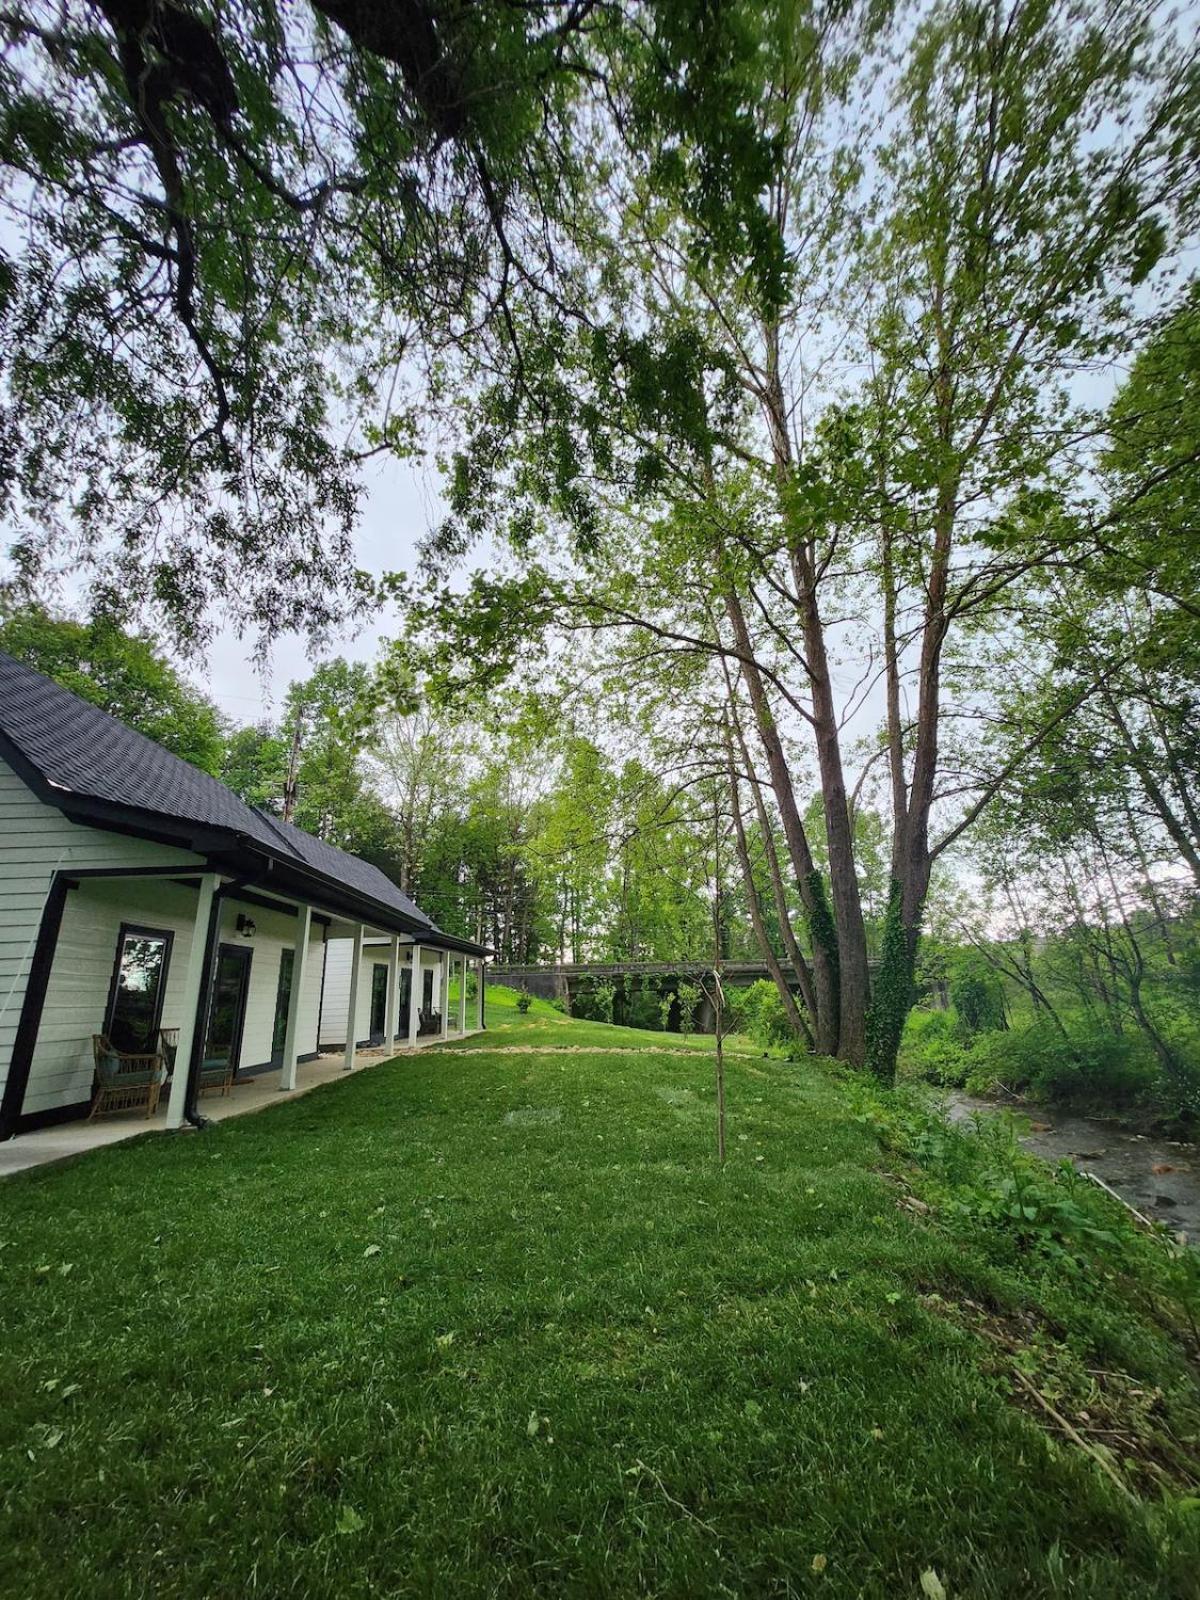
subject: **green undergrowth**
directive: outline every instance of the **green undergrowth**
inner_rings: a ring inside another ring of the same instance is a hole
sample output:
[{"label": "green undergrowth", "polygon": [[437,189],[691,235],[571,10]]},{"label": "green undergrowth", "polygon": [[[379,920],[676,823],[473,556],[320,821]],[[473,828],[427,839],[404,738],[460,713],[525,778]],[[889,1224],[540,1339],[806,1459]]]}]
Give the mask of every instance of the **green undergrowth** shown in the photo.
[{"label": "green undergrowth", "polygon": [[[1162,1227],[1148,1229],[1066,1160],[1052,1166],[1021,1149],[1016,1118],[991,1115],[976,1119],[968,1130],[952,1125],[911,1090],[880,1094],[851,1079],[845,1087],[858,1116],[897,1160],[892,1175],[901,1191],[900,1204],[920,1221],[969,1246],[1016,1286],[1016,1296],[980,1302],[931,1294],[930,1301],[975,1327],[996,1345],[998,1367],[1017,1373],[1016,1396],[1040,1409],[1055,1430],[1075,1440],[1115,1480],[1180,1502],[1191,1515],[1200,1510],[1200,1255],[1187,1239]],[[1016,1332],[1004,1321],[1016,1311]]]},{"label": "green undergrowth", "polygon": [[1194,1136],[1200,1125],[1200,1040],[1188,1039],[1178,1075],[1164,1076],[1146,1039],[1130,1031],[1119,1034],[1077,1014],[1068,1014],[1069,1028],[1061,1030],[1046,1019],[1023,1020],[1018,1026],[973,1030],[951,1011],[917,1008],[908,1018],[900,1048],[899,1069],[902,1079],[927,1081],[943,1087],[962,1087],[975,1094],[1018,1093],[1036,1102],[1105,1114],[1116,1113]]},{"label": "green undergrowth", "polygon": [[488,1034],[383,1064],[269,1111],[177,1137],[154,1135],[0,1185],[0,1593],[25,1597],[262,1595],[271,1597],[766,1596],[1151,1596],[1194,1600],[1200,1561],[1196,1385],[1183,1287],[1169,1283],[1163,1244],[1131,1235],[1119,1207],[1022,1168],[1020,1196],[1003,1188],[1012,1152],[945,1129],[922,1108],[824,1068],[736,1053],[727,1061],[728,1162],[716,1163],[712,1043],[577,1023],[536,1005],[524,1019],[489,994]]}]

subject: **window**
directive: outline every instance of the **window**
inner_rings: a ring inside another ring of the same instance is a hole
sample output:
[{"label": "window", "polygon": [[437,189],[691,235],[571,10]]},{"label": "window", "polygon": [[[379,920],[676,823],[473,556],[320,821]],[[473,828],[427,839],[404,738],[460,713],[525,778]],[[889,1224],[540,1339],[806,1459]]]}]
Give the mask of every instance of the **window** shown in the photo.
[{"label": "window", "polygon": [[369,1033],[372,1038],[387,1039],[387,1016],[388,966],[375,963],[372,967],[372,978]]},{"label": "window", "polygon": [[173,935],[167,932],[123,924],[119,935],[114,976],[105,1031],[116,1050],[129,1053],[146,1053],[157,1049],[157,1034],[161,1018],[164,992]]},{"label": "window", "polygon": [[289,947],[281,950],[272,1039],[272,1064],[282,1064],[283,1054],[286,1041],[286,1031],[294,969],[295,951]]}]

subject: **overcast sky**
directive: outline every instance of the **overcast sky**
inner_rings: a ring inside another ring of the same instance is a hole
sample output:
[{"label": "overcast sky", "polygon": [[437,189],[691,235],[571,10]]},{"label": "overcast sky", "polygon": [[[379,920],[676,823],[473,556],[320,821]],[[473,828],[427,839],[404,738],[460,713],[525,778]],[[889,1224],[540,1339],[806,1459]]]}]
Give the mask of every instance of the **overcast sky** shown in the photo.
[{"label": "overcast sky", "polygon": [[[264,677],[251,661],[255,641],[227,631],[217,635],[202,664],[186,664],[184,669],[227,715],[244,724],[273,713],[290,681],[306,676],[316,662],[337,655],[368,662],[375,656],[380,640],[395,634],[395,620],[389,611],[351,623],[316,653],[302,636],[284,634],[272,648],[268,674]],[[368,476],[364,513],[355,532],[358,565],[375,575],[391,571],[413,571],[420,539],[442,516],[435,468],[391,461]]]}]

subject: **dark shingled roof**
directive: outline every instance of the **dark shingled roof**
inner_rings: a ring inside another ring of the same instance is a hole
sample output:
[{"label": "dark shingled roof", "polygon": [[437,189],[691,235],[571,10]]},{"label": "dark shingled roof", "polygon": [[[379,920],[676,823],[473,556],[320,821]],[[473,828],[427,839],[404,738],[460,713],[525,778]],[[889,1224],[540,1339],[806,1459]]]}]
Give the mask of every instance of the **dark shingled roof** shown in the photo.
[{"label": "dark shingled roof", "polygon": [[232,842],[248,844],[326,881],[334,890],[345,889],[398,916],[413,930],[439,930],[396,885],[375,867],[245,803],[226,786],[59,685],[0,651],[0,731],[50,789],[47,799],[65,809],[70,795],[124,807],[144,816],[148,828],[155,816],[234,836]]}]

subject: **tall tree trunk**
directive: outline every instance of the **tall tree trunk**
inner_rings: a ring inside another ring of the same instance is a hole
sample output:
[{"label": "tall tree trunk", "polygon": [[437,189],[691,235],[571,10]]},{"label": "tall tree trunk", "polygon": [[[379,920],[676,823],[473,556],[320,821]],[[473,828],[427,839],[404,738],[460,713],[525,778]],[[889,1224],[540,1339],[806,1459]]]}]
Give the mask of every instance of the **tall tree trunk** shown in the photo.
[{"label": "tall tree trunk", "polygon": [[[922,919],[933,864],[928,831],[938,765],[940,722],[940,667],[948,623],[946,608],[951,553],[957,510],[958,472],[946,471],[939,487],[934,523],[934,543],[927,580],[919,665],[916,734],[911,780],[893,822],[892,876],[880,960],[868,1029],[867,1065],[880,1082],[893,1083],[901,1037],[913,999],[913,980]],[[943,402],[944,448],[950,449],[949,399]],[[898,694],[889,682],[889,715],[898,716]],[[894,805],[902,798],[902,776],[893,771]],[[893,633],[889,673],[899,672]],[[949,388],[949,376],[944,367],[938,377],[939,391]],[[889,736],[894,754],[898,729],[889,725]]]},{"label": "tall tree trunk", "polygon": [[814,1032],[819,1052],[832,1055],[838,1054],[840,1008],[838,938],[820,874],[816,869],[799,811],[784,750],[755,657],[740,600],[731,589],[725,595],[726,611],[741,660],[740,664],[780,814],[799,894],[808,920],[812,950]]},{"label": "tall tree trunk", "polygon": [[[796,526],[792,496],[795,462],[780,363],[780,329],[774,320],[762,327],[767,367],[761,393],[771,440],[779,505],[788,533],[788,550],[799,613],[812,705],[812,721],[820,776],[828,854],[832,928],[820,927],[820,941],[828,944],[838,996],[836,1055],[849,1062],[860,1065],[866,1058],[870,979],[865,927],[855,864],[853,830],[841,756],[839,725],[819,600],[820,565],[806,532]],[[814,928],[813,949],[816,973],[818,937]]]},{"label": "tall tree trunk", "polygon": [[871,993],[866,935],[856,868],[852,826],[840,746],[840,732],[822,620],[818,602],[816,567],[811,550],[799,543],[792,551],[792,572],[800,600],[805,655],[812,705],[813,727],[821,786],[829,864],[830,895],[837,936],[839,995],[838,1058],[860,1066],[866,1058],[866,1018]]},{"label": "tall tree trunk", "polygon": [[731,722],[735,732],[744,768],[753,799],[778,921],[784,946],[809,1016],[814,1017],[816,1013],[812,972],[798,944],[793,926],[771,820],[767,811],[759,781],[751,762],[736,703],[731,701]]},{"label": "tall tree trunk", "polygon": [[814,1035],[797,1007],[782,967],[772,947],[764,921],[746,838],[741,808],[740,787],[732,765],[728,773],[734,831],[735,851],[743,879],[751,924],[765,964],[775,984],[790,1025],[794,1032],[805,1039],[810,1050],[815,1049]]}]

